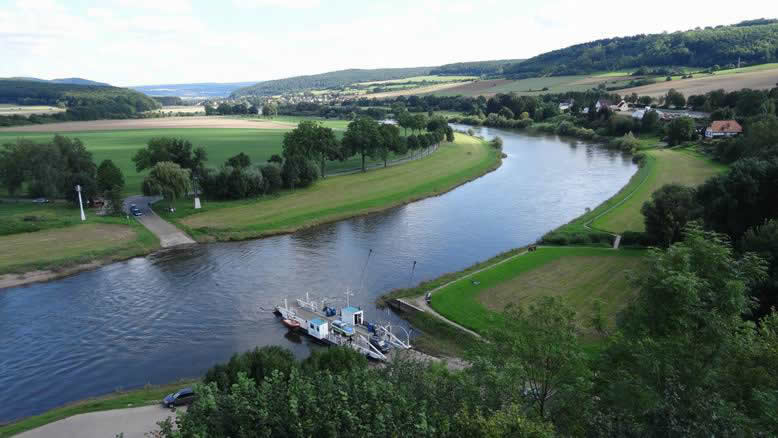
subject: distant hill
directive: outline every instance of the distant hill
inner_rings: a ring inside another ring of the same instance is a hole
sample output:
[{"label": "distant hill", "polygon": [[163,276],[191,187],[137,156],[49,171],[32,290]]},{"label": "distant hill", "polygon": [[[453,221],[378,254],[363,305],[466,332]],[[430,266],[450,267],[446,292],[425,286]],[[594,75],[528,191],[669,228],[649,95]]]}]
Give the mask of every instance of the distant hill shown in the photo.
[{"label": "distant hill", "polygon": [[62,84],[82,85],[105,86],[110,86],[110,84],[89,80],[81,78],[65,78],[49,80],[42,79],[38,78],[28,77],[11,77],[9,78],[0,78],[0,80],[14,80],[21,81],[40,82],[44,82]]},{"label": "distant hill", "polygon": [[186,99],[209,98],[217,98],[226,97],[239,88],[253,85],[257,82],[238,82],[234,83],[201,83],[179,84],[146,85],[130,87],[135,90],[142,92],[150,96],[160,97],[167,96],[176,96]]},{"label": "distant hill", "polygon": [[275,80],[263,81],[251,86],[240,88],[232,92],[231,97],[252,96],[268,96],[311,89],[323,89],[343,87],[354,83],[390,80],[426,75],[434,68],[430,67],[415,67],[410,68],[362,69],[349,69],[313,75],[299,76]]},{"label": "distant hill", "polygon": [[505,68],[519,63],[524,59],[505,59],[503,60],[477,61],[473,62],[462,62],[443,65],[430,71],[431,75],[442,75],[485,76],[494,76],[503,74]]},{"label": "distant hill", "polygon": [[747,65],[778,61],[778,23],[772,19],[747,20],[732,26],[721,26],[667,33],[603,39],[545,53],[505,68],[505,73],[507,77],[521,78],[554,75],[573,75],[646,66],[683,66],[710,67],[717,65],[737,64],[739,59]]},{"label": "distant hill", "polygon": [[129,89],[109,86],[87,85],[82,85],[67,83],[57,83],[50,81],[6,79],[0,79],[0,103],[7,103],[19,105],[64,105],[67,109],[67,118],[73,120],[92,120],[106,118],[122,118],[131,117],[138,113],[159,108],[160,104],[144,94]]}]

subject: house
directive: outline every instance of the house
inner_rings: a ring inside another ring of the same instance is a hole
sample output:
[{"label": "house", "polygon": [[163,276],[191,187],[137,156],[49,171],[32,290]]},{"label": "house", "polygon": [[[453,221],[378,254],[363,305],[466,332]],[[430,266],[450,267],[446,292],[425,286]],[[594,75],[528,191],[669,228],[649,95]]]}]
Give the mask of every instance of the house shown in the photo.
[{"label": "house", "polygon": [[603,107],[606,108],[610,108],[611,104],[611,102],[605,99],[598,99],[594,106],[594,111],[599,112]]},{"label": "house", "polygon": [[559,108],[560,112],[568,111],[573,105],[574,101],[571,97],[571,99],[564,100],[559,103]]},{"label": "house", "polygon": [[619,111],[623,112],[629,110],[629,105],[626,101],[622,100],[618,103],[618,104],[609,106],[611,107],[609,108],[614,111]]},{"label": "house", "polygon": [[742,133],[743,129],[737,121],[733,120],[721,120],[712,122],[710,126],[705,131],[705,137],[708,138],[731,137]]}]

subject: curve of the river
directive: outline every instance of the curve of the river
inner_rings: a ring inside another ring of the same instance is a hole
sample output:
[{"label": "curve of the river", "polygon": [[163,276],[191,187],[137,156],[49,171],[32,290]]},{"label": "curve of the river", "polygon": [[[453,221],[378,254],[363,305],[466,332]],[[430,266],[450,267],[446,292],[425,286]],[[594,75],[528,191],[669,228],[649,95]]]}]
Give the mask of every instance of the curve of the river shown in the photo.
[{"label": "curve of the river", "polygon": [[[578,216],[616,193],[637,169],[629,157],[582,142],[549,136],[535,136],[489,128],[475,129],[483,137],[502,136],[508,157],[498,170],[443,195],[371,215],[304,230],[293,234],[252,241],[210,244],[133,259],[52,282],[0,290],[0,422],[38,413],[74,400],[151,383],[165,383],[181,377],[198,376],[215,363],[228,359],[231,354],[267,344],[281,344],[302,358],[311,348],[306,339],[289,335],[269,311],[285,297],[294,298],[308,292],[318,296],[341,297],[347,287],[357,290],[351,302],[365,307],[369,320],[399,320],[374,306],[375,299],[386,291],[467,267],[503,251],[533,242],[546,232]],[[362,286],[360,278],[369,250],[373,251]],[[418,262],[412,280],[409,271],[414,260]]]}]

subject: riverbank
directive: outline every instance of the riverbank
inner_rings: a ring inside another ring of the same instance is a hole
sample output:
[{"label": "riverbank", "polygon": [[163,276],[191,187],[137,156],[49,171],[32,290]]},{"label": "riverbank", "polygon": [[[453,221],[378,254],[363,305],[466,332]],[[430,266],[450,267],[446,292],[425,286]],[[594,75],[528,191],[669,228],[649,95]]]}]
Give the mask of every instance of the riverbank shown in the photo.
[{"label": "riverbank", "polygon": [[[171,384],[161,385],[148,385],[140,389],[128,391],[119,391],[108,395],[75,402],[61,407],[50,410],[42,414],[25,418],[6,425],[0,425],[0,438],[6,438],[73,416],[86,413],[159,404],[163,397],[184,387],[188,386],[200,380],[182,380]],[[113,432],[112,435],[119,432]]]},{"label": "riverbank", "polygon": [[482,140],[458,133],[454,142],[442,144],[435,153],[421,159],[398,166],[320,180],[310,188],[285,192],[278,196],[246,201],[204,202],[202,210],[194,210],[190,203],[182,201],[177,206],[175,214],[167,217],[198,241],[233,240],[243,240],[290,233],[305,228],[378,212],[429,197],[441,195],[498,168],[502,161],[500,153]]},{"label": "riverbank", "polygon": [[149,254],[159,248],[159,240],[150,232],[136,221],[113,217],[88,216],[84,223],[79,220],[78,211],[61,204],[43,205],[28,203],[4,203],[0,218],[4,235],[0,236],[0,246],[3,250],[0,254],[0,289],[32,283],[52,280],[99,267],[109,263]]}]

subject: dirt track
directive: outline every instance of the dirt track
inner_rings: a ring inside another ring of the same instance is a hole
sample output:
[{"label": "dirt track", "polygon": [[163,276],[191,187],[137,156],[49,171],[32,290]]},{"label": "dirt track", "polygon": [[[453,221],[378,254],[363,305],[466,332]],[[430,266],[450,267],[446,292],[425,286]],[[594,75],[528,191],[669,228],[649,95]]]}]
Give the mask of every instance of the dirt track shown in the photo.
[{"label": "dirt track", "polygon": [[724,75],[701,76],[690,79],[675,80],[626,89],[618,90],[618,94],[627,95],[634,92],[641,96],[645,95],[653,97],[663,96],[672,88],[687,96],[703,94],[713,90],[722,89],[729,91],[739,90],[744,88],[759,89],[769,89],[777,86],[778,80],[778,69]]},{"label": "dirt track", "polygon": [[144,119],[103,120],[56,123],[0,128],[0,132],[4,131],[23,132],[65,132],[119,130],[178,128],[226,128],[271,129],[289,129],[294,128],[294,124],[269,120],[261,120],[257,119],[251,120],[201,116],[203,117],[180,117]]},{"label": "dirt track", "polygon": [[157,422],[162,421],[169,417],[175,420],[176,413],[159,405],[151,405],[142,407],[94,412],[74,416],[45,425],[18,435],[19,438],[46,438],[50,437],[65,438],[96,438],[113,437],[122,432],[125,438],[143,438],[147,432],[158,430]]}]

